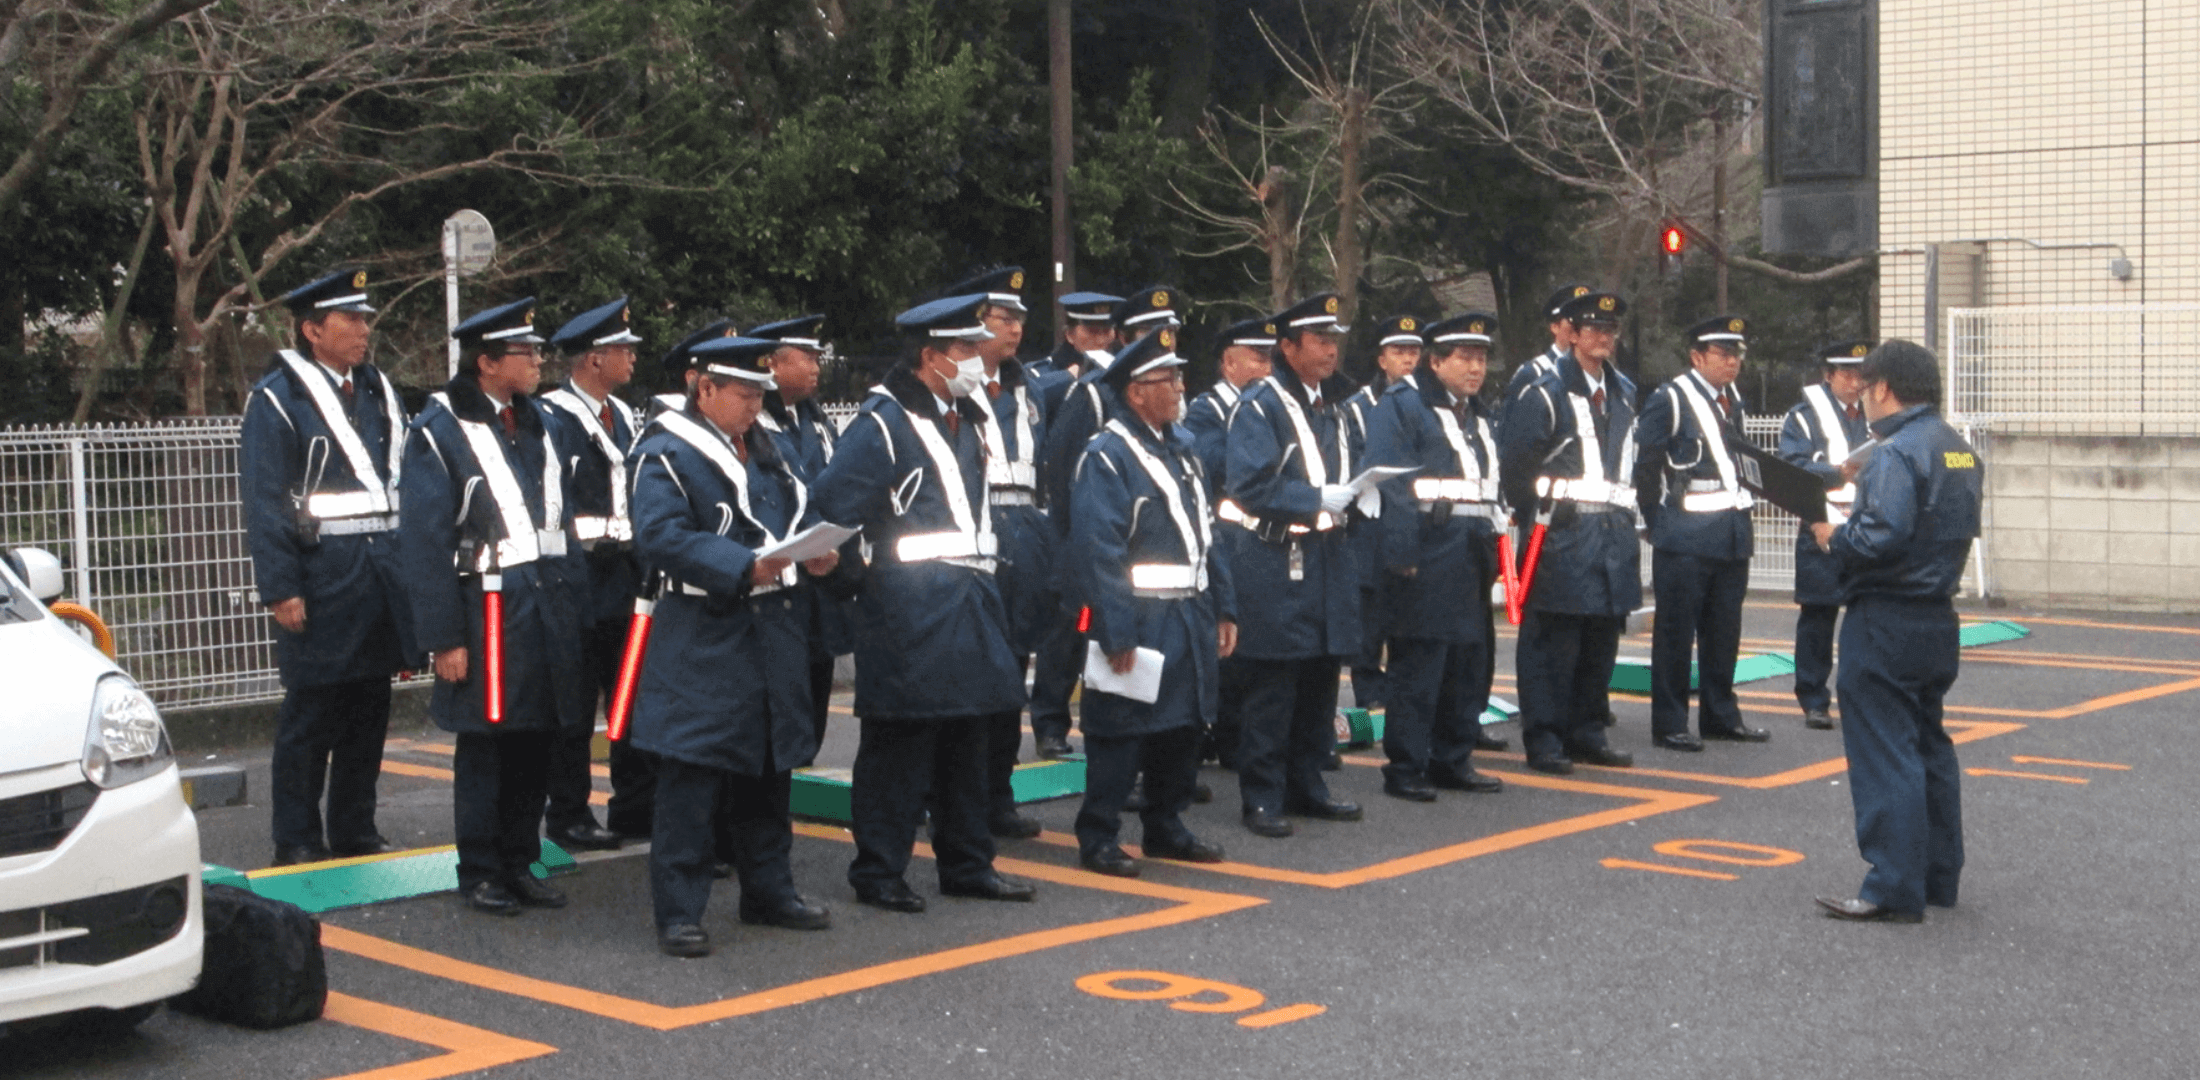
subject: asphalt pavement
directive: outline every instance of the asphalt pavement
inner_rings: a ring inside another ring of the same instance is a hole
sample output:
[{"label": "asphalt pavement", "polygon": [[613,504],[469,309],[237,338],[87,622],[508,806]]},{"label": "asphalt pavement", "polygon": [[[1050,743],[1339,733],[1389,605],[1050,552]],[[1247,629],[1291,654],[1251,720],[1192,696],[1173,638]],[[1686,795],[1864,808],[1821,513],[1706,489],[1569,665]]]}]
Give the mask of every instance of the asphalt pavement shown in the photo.
[{"label": "asphalt pavement", "polygon": [[[1768,745],[1716,743],[1699,755],[1650,748],[1646,699],[1615,696],[1614,746],[1634,752],[1638,767],[1535,775],[1513,754],[1476,755],[1508,790],[1412,805],[1380,793],[1379,750],[1350,753],[1332,788],[1367,807],[1362,823],[1303,822],[1293,839],[1258,839],[1238,825],[1234,778],[1209,768],[1216,799],[1189,818],[1233,860],[1214,868],[1152,862],[1130,883],[1076,869],[1072,799],[1030,807],[1050,830],[1039,840],[1002,844],[1002,869],[1038,882],[1039,901],[1023,905],[941,898],[927,860],[909,874],[932,908],[914,917],[857,906],[843,877],[852,849],[839,829],[804,825],[793,849],[797,884],[833,909],[833,929],[809,934],[739,925],[731,886],[719,890],[707,923],[719,950],[694,962],[657,954],[639,846],[558,878],[573,904],[508,920],[474,914],[446,893],[324,915],[332,1003],[323,1021],[258,1033],[163,1010],[126,1038],[13,1037],[0,1042],[0,1075],[59,1078],[585,1078],[718,1076],[964,1078],[1312,1076],[1625,1078],[2189,1077],[2200,1074],[2200,929],[2194,928],[2200,789],[2192,780],[2200,618],[1981,609],[2030,628],[2028,639],[1967,650],[1948,714],[1962,764],[1967,860],[1960,904],[1911,927],[1823,919],[1811,898],[1853,895],[1861,877],[1838,733],[1804,729],[1786,676],[1742,686],[1748,722],[1774,731]],[[396,732],[382,786],[383,831],[406,845],[450,842],[447,735]],[[267,808],[258,804],[200,814],[206,860],[246,870],[268,862]],[[1745,652],[1788,650],[1793,607],[1759,594],[1747,612]],[[854,722],[840,713],[820,764],[852,758]],[[253,795],[266,792],[264,749],[213,755],[248,767]],[[1510,697],[1510,636],[1500,646],[1500,692]],[[1636,633],[1622,655],[1647,656],[1648,636]]]}]

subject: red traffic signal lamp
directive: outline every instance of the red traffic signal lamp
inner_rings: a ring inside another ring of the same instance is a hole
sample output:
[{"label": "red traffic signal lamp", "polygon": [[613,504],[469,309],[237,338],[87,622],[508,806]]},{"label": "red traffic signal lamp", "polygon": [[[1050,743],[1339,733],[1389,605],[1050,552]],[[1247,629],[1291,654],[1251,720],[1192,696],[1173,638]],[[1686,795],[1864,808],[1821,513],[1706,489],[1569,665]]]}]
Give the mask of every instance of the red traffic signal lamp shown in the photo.
[{"label": "red traffic signal lamp", "polygon": [[1661,226],[1658,239],[1659,247],[1659,261],[1661,270],[1669,274],[1678,273],[1688,242],[1687,232],[1678,220],[1668,219]]}]

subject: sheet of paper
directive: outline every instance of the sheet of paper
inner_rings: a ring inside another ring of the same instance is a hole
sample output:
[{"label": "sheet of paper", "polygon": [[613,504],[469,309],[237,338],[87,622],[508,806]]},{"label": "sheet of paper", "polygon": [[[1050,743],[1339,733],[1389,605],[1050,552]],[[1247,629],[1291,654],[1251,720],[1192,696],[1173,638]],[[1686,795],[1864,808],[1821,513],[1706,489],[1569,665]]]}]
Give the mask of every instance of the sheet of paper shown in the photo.
[{"label": "sheet of paper", "polygon": [[1348,485],[1356,497],[1374,489],[1382,482],[1392,477],[1419,471],[1419,466],[1378,466],[1369,468],[1350,481]]},{"label": "sheet of paper", "polygon": [[836,550],[850,537],[860,530],[827,523],[821,523],[794,534],[779,542],[758,550],[757,558],[785,557],[797,563],[819,557]]},{"label": "sheet of paper", "polygon": [[1159,651],[1143,647],[1136,647],[1133,667],[1128,673],[1118,674],[1111,667],[1107,656],[1097,641],[1088,641],[1088,654],[1083,675],[1085,688],[1112,694],[1150,705],[1158,699],[1165,656]]}]

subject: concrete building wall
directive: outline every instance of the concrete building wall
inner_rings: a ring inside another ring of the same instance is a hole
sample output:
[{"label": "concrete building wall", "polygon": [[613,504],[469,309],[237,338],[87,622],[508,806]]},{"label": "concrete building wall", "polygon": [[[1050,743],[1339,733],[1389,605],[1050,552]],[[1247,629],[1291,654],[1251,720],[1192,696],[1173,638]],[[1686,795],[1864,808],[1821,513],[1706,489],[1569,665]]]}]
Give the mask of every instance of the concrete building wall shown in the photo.
[{"label": "concrete building wall", "polygon": [[[2056,329],[2033,378],[2000,381],[2001,405],[2017,413],[2078,387],[2184,388],[2200,385],[2200,341],[2159,328],[2189,326],[2200,297],[2200,2],[2188,0],[1879,0],[1881,335],[1931,342],[1947,357],[1946,308],[2116,305],[2119,310],[2049,315],[2076,325]],[[2200,410],[2160,392],[2145,421],[1998,422],[1980,439],[1989,467],[1987,559],[1992,591],[2017,598],[2124,607],[2200,608],[2200,430]],[[1928,314],[1928,246],[1938,245],[1937,308]],[[2133,321],[2157,327],[2134,348]],[[2130,260],[2128,280],[2112,275],[2110,261]],[[2035,312],[2025,330],[2037,342],[2045,336]]]}]

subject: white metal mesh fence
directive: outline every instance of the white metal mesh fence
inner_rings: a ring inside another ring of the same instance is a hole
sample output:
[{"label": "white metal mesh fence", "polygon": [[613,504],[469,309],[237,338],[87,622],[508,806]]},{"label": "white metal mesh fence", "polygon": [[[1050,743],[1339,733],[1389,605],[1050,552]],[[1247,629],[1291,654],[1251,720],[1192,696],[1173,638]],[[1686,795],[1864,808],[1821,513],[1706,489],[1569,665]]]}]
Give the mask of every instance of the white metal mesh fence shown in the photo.
[{"label": "white metal mesh fence", "polygon": [[[1752,589],[1790,590],[1794,583],[1796,546],[1800,523],[1798,518],[1762,499],[1755,503],[1751,513],[1754,536],[1754,553],[1750,564]],[[1744,416],[1743,433],[1754,443],[1766,449],[1776,449],[1784,416]]]},{"label": "white metal mesh fence", "polygon": [[2200,304],[2017,306],[1949,309],[1945,360],[1949,419],[1956,425],[1989,425],[2003,433],[2125,435],[2200,435],[2200,382],[2190,377],[2196,352],[2200,352]]}]

